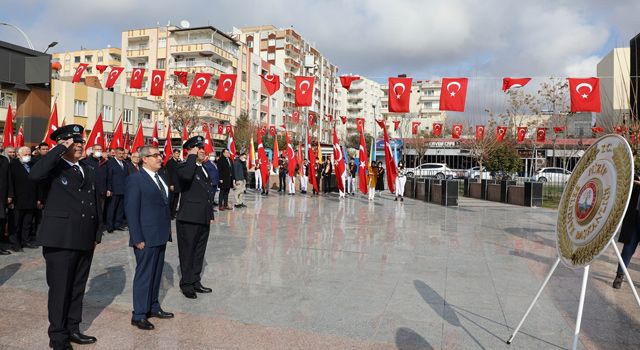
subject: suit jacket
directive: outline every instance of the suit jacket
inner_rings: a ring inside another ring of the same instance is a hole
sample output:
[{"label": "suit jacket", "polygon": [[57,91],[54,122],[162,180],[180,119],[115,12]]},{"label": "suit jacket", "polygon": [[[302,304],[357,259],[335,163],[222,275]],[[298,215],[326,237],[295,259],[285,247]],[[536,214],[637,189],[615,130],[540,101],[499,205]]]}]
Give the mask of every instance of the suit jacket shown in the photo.
[{"label": "suit jacket", "polygon": [[196,165],[196,155],[189,155],[186,161],[179,165],[177,169],[177,173],[181,183],[181,192],[179,208],[177,215],[177,220],[204,225],[209,225],[211,220],[214,218],[213,211],[214,193],[212,184],[209,178],[205,176],[205,171],[203,167]]},{"label": "suit jacket", "polygon": [[126,162],[125,164],[127,169],[128,175],[129,175],[140,172],[141,168],[137,167],[131,162]]},{"label": "suit jacket", "polygon": [[125,179],[128,174],[127,165],[126,161],[122,161],[123,167],[119,165],[115,158],[110,158],[107,163],[106,191],[110,191],[115,195],[123,195],[125,191]]},{"label": "suit jacket", "polygon": [[49,180],[45,183],[49,186],[41,223],[38,227],[37,242],[44,247],[50,247],[85,251],[93,250],[96,242],[100,242],[102,236],[101,213],[97,208],[101,207],[101,203],[95,187],[95,175],[92,167],[80,164],[84,173],[84,177],[80,176],[61,156],[68,149],[63,145],[57,145],[38,161],[33,167],[28,178],[34,181]]},{"label": "suit jacket", "polygon": [[107,164],[108,162],[106,158],[88,157],[80,161],[82,163],[91,166],[94,170],[96,177],[96,190],[100,196],[105,196],[106,192],[107,184]]},{"label": "suit jacket", "polygon": [[0,155],[0,219],[4,219],[6,216],[7,203],[7,199],[9,194],[9,187],[11,182],[10,168],[9,161],[5,156]]},{"label": "suit jacket", "polygon": [[[29,174],[22,163],[17,159],[13,159],[10,164],[11,177],[12,181],[10,185],[9,196],[13,198],[13,202],[15,205],[15,209],[22,210],[27,210],[36,209],[36,205],[39,198],[39,193],[38,189],[39,183],[28,178]],[[31,169],[34,166],[33,162],[29,162],[28,165]]]},{"label": "suit jacket", "polygon": [[203,167],[206,169],[212,183],[215,189],[219,184],[219,172],[216,163],[208,160],[207,161],[203,163]]},{"label": "suit jacket", "polygon": [[174,186],[174,193],[179,193],[180,191],[180,182],[178,178],[176,170],[178,166],[181,162],[174,160],[172,156],[167,162],[165,166],[169,183],[167,184],[170,186]]},{"label": "suit jacket", "polygon": [[219,185],[220,188],[233,188],[233,170],[230,157],[228,158],[221,156],[217,162],[219,174],[219,180],[223,181]]},{"label": "suit jacket", "polygon": [[[124,208],[129,230],[130,238],[129,245],[133,246],[138,243],[145,242],[145,246],[152,247],[165,245],[171,238],[171,214],[169,204],[172,196],[171,192],[167,190],[168,197],[166,202],[160,189],[157,184],[156,180],[150,176],[145,170],[141,169],[140,172],[134,173],[127,177],[126,182],[126,190],[124,198]],[[166,177],[161,176],[163,181],[168,185]]]}]

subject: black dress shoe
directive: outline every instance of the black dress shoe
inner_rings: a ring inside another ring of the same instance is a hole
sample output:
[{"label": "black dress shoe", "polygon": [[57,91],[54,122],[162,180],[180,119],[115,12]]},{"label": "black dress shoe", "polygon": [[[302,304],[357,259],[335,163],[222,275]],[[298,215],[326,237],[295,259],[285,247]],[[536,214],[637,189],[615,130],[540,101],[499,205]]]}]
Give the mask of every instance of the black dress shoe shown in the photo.
[{"label": "black dress shoe", "polygon": [[197,295],[195,291],[182,291],[183,295],[187,298],[192,299],[196,299],[197,297]]},{"label": "black dress shoe", "polygon": [[36,249],[39,248],[35,245],[31,243],[25,243],[23,247],[26,248],[32,249]]},{"label": "black dress shoe", "polygon": [[155,312],[151,312],[146,316],[150,318],[153,317],[154,317],[162,319],[166,319],[173,318],[174,316],[174,314],[169,312],[166,312],[162,310]]},{"label": "black dress shoe", "polygon": [[131,324],[143,330],[152,330],[155,328],[153,324],[150,323],[147,319],[137,320],[137,321],[132,319],[131,322]]},{"label": "black dress shoe", "polygon": [[107,233],[113,233],[114,230],[112,229],[107,229],[107,231],[106,229]]},{"label": "black dress shoe", "polygon": [[15,252],[23,252],[24,250],[20,247],[12,247],[11,250],[13,250]]},{"label": "black dress shoe", "polygon": [[194,287],[194,291],[198,293],[211,293],[213,289],[205,287],[200,285],[201,286],[196,286]]},{"label": "black dress shoe", "polygon": [[0,249],[0,255],[10,255],[11,253],[10,251],[2,249]]},{"label": "black dress shoe", "polygon": [[127,231],[128,229],[129,228],[125,226],[121,226],[121,227],[116,228],[116,230],[121,231]]},{"label": "black dress shoe", "polygon": [[49,347],[54,349],[55,350],[74,350],[69,342],[70,341],[60,342],[54,342],[50,340],[49,345]]},{"label": "black dress shoe", "polygon": [[88,336],[78,332],[76,333],[71,333],[69,337],[70,342],[76,343],[77,344],[92,344],[96,342],[97,338],[92,336]]}]

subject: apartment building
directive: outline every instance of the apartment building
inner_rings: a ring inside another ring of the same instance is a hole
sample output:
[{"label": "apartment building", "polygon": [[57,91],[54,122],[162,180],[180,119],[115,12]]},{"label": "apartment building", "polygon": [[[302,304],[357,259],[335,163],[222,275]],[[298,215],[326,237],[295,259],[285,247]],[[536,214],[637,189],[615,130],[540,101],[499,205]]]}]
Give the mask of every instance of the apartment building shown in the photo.
[{"label": "apartment building", "polygon": [[598,115],[598,125],[605,127],[606,131],[611,132],[619,125],[629,122],[630,108],[630,48],[613,48],[597,65],[597,75],[600,79],[601,112]]},{"label": "apartment building", "polygon": [[345,115],[349,116],[346,126],[346,130],[349,134],[357,132],[357,128],[355,118],[365,118],[365,132],[374,136],[376,132],[374,119],[375,109],[379,107],[384,94],[380,84],[364,77],[360,77],[360,79],[352,82],[349,92],[344,89],[340,88],[345,92],[343,97],[344,101]]},{"label": "apartment building", "polygon": [[[88,63],[89,65],[85,72],[85,76],[98,76],[102,75],[95,68],[96,65],[121,66],[121,52],[120,48],[108,47],[100,49],[83,49],[75,51],[56,53],[52,54],[52,64],[55,69],[52,73],[52,78],[62,80],[71,80],[79,63]],[[104,72],[101,78],[107,74],[109,72]]]}]

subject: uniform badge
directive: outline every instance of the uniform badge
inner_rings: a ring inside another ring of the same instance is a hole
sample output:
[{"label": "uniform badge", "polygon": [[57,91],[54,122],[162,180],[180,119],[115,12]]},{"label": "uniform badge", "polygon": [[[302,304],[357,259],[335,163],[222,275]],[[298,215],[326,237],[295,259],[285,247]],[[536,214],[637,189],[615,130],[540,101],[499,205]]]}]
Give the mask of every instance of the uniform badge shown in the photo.
[{"label": "uniform badge", "polygon": [[200,181],[200,179],[199,175],[195,175],[196,180]]},{"label": "uniform badge", "polygon": [[60,178],[61,183],[65,186],[68,184],[68,181],[66,177],[62,176]]}]

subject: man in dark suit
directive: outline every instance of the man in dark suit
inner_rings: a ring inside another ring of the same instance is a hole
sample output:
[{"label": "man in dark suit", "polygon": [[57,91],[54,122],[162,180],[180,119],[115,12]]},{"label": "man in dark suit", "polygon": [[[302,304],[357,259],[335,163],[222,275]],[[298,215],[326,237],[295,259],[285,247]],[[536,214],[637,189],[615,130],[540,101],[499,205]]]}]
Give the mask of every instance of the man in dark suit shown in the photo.
[{"label": "man in dark suit", "polygon": [[129,245],[133,247],[136,260],[136,267],[133,285],[133,314],[131,324],[147,331],[155,328],[147,319],[148,317],[173,318],[173,314],[162,310],[159,301],[159,292],[162,275],[166,245],[171,239],[170,194],[166,179],[162,178],[158,172],[162,164],[162,158],[157,147],[143,146],[138,153],[141,159],[140,171],[127,177],[124,207],[129,227],[130,240]]},{"label": "man in dark suit", "polygon": [[106,215],[105,207],[106,201],[106,189],[107,167],[107,159],[104,155],[102,145],[95,145],[91,148],[92,152],[87,152],[87,154],[92,153],[82,160],[83,165],[91,166],[94,170],[96,178],[96,191],[100,199],[101,207],[98,209],[102,212],[103,222]]},{"label": "man in dark suit", "polygon": [[185,162],[178,166],[177,173],[180,181],[181,197],[176,222],[180,266],[181,272],[180,288],[185,297],[192,299],[198,298],[196,293],[210,293],[212,289],[204,287],[201,283],[201,275],[206,248],[209,235],[210,223],[214,220],[213,203],[213,190],[211,182],[207,173],[202,166],[202,162],[207,158],[204,149],[204,138],[200,136],[195,136],[186,141],[183,147],[188,150],[188,156]]},{"label": "man in dark suit", "polygon": [[140,167],[140,155],[139,151],[136,151],[131,154],[130,162],[124,162],[127,166],[128,175],[139,172],[141,170]]},{"label": "man in dark suit", "polygon": [[111,158],[107,163],[107,169],[106,186],[107,184],[106,196],[108,199],[106,213],[106,226],[107,232],[111,233],[114,230],[125,230],[124,223],[124,218],[123,199],[125,187],[125,180],[128,173],[124,158],[124,148],[117,148],[115,158]]},{"label": "man in dark suit", "polygon": [[37,233],[37,241],[43,248],[43,254],[46,265],[46,277],[49,288],[48,305],[50,347],[57,349],[71,349],[70,341],[81,344],[96,343],[96,338],[82,334],[79,328],[82,318],[82,302],[95,247],[101,240],[99,200],[95,190],[95,175],[92,168],[79,163],[83,149],[83,126],[72,124],[56,129],[50,137],[59,144],[51,150],[34,165],[29,174],[29,179],[36,181],[48,180],[49,187],[41,224]]},{"label": "man in dark suit", "polygon": [[10,238],[13,251],[19,252],[24,247],[33,249],[37,247],[31,243],[30,238],[32,231],[36,210],[41,204],[38,200],[38,183],[29,179],[28,176],[34,164],[31,159],[31,152],[29,147],[20,147],[18,151],[18,157],[11,162],[10,167],[12,180],[9,190],[9,195],[14,203],[15,227]]},{"label": "man in dark suit", "polygon": [[178,149],[174,149],[172,153],[172,157],[167,160],[166,167],[167,176],[168,178],[170,191],[174,194],[171,199],[170,205],[172,218],[175,218],[179,196],[180,191],[179,182],[177,175],[176,169],[178,165],[182,162],[180,158],[181,151]]},{"label": "man in dark suit", "polygon": [[232,210],[228,205],[228,198],[230,190],[233,185],[233,170],[229,150],[224,149],[221,156],[218,160],[219,184],[220,189],[219,202],[219,211]]},{"label": "man in dark suit", "polygon": [[[5,224],[7,221],[7,212],[6,214],[9,199],[8,195],[9,185],[11,181],[10,172],[9,161],[7,157],[0,155],[0,239],[2,239],[4,235]],[[0,247],[0,255],[7,255],[12,254],[8,251]]]}]

